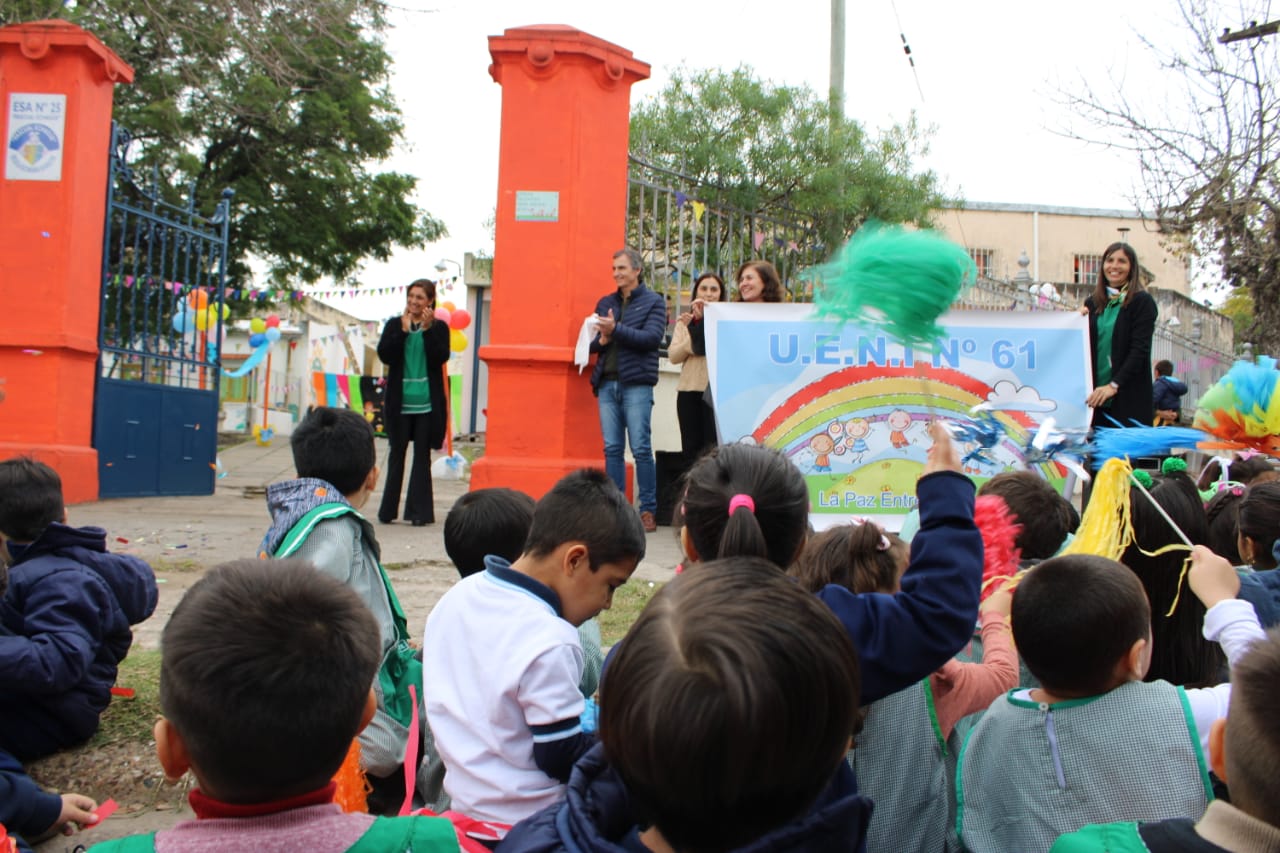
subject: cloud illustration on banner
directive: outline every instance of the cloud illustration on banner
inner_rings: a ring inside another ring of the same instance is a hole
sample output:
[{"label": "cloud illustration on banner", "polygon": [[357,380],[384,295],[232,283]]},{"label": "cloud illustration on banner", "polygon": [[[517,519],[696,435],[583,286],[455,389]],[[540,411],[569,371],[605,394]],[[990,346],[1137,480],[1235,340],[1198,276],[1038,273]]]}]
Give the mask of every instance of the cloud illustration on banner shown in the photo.
[{"label": "cloud illustration on banner", "polygon": [[1004,411],[1049,412],[1057,409],[1057,402],[1041,398],[1037,389],[1029,385],[1019,387],[1009,380],[1001,380],[994,385],[993,389],[987,396],[986,402],[974,407],[974,411]]}]

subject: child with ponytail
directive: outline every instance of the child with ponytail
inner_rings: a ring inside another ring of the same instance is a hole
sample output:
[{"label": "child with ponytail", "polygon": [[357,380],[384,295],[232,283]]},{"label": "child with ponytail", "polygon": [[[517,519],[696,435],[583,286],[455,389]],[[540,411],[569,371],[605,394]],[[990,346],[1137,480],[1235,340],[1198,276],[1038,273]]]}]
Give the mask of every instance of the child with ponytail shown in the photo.
[{"label": "child with ponytail", "polygon": [[[965,664],[954,659],[920,682],[877,701],[867,707],[861,731],[848,757],[861,791],[876,804],[867,836],[869,850],[942,850],[954,848],[954,747],[947,742],[958,718],[985,709],[993,700],[1018,685],[1019,667],[1007,622],[1012,597],[1002,586],[987,596],[980,609],[983,661]],[[909,546],[901,538],[868,520],[830,528],[811,539],[791,572],[803,588],[816,592],[833,583],[856,593],[897,594],[909,564]],[[1011,524],[1003,526],[1004,547],[987,547],[986,555],[1003,554],[1007,565],[987,568],[992,575],[1008,576],[1016,572],[1018,551],[1011,545],[1020,527]],[[1009,517],[1002,498],[987,496],[977,500],[993,503]]]},{"label": "child with ponytail", "polygon": [[[977,615],[983,564],[982,539],[974,523],[974,486],[960,471],[960,458],[946,428],[936,422],[929,429],[934,442],[917,488],[922,526],[912,543],[908,570],[895,595],[857,594],[844,585],[828,584],[816,593],[840,619],[858,651],[862,673],[861,699],[865,705],[918,682],[948,661],[969,640]],[[746,556],[764,557],[784,570],[798,558],[808,531],[809,492],[801,473],[784,455],[762,446],[737,444],[716,447],[695,464],[688,474],[681,535],[690,570],[701,560]]]}]

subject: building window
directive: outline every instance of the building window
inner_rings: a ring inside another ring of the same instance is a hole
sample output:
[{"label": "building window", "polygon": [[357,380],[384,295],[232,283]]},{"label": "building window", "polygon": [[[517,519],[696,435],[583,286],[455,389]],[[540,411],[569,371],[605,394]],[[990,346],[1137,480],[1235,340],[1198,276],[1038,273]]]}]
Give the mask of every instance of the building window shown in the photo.
[{"label": "building window", "polygon": [[1073,283],[1091,285],[1096,284],[1102,265],[1102,256],[1094,254],[1075,254],[1073,268]]},{"label": "building window", "polygon": [[971,248],[967,250],[969,255],[976,265],[978,276],[985,278],[993,278],[995,271],[995,251],[990,249],[975,249]]}]

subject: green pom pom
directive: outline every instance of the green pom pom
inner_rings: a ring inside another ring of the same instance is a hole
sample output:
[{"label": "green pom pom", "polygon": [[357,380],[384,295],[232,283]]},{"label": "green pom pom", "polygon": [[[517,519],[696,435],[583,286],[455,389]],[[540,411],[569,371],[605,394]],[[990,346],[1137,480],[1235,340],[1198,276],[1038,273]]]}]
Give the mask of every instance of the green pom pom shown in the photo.
[{"label": "green pom pom", "polygon": [[1151,475],[1148,471],[1139,469],[1132,472],[1132,477],[1135,480],[1145,488],[1150,489],[1153,484],[1153,479]]},{"label": "green pom pom", "polygon": [[821,283],[814,293],[818,316],[878,327],[903,345],[929,349],[945,333],[936,321],[977,277],[976,265],[965,249],[930,230],[907,230],[869,222],[833,258],[813,271]]},{"label": "green pom pom", "polygon": [[1189,469],[1187,463],[1181,457],[1167,457],[1162,461],[1161,470],[1163,474],[1168,475],[1177,472],[1185,472]]}]

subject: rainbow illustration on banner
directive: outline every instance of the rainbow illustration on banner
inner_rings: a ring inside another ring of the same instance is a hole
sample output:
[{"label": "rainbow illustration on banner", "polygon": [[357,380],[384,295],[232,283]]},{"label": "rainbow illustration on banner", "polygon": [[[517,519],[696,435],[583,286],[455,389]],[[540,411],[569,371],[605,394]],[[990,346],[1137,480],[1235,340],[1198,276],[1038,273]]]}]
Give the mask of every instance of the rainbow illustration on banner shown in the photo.
[{"label": "rainbow illustration on banner", "polygon": [[[915,507],[915,485],[926,460],[928,445],[927,424],[938,417],[965,423],[974,420],[969,410],[987,401],[994,388],[970,375],[948,368],[931,368],[919,363],[913,367],[855,366],[836,371],[800,389],[780,404],[750,436],[755,442],[779,449],[797,464],[809,484],[812,511],[820,514],[905,513]],[[1004,410],[987,414],[1000,426],[1000,434],[991,447],[961,446],[966,472],[980,482],[1002,471],[1028,468],[1023,449],[1038,425],[1026,411]],[[1049,480],[1060,481],[1066,473],[1053,461],[1035,464]]]}]

